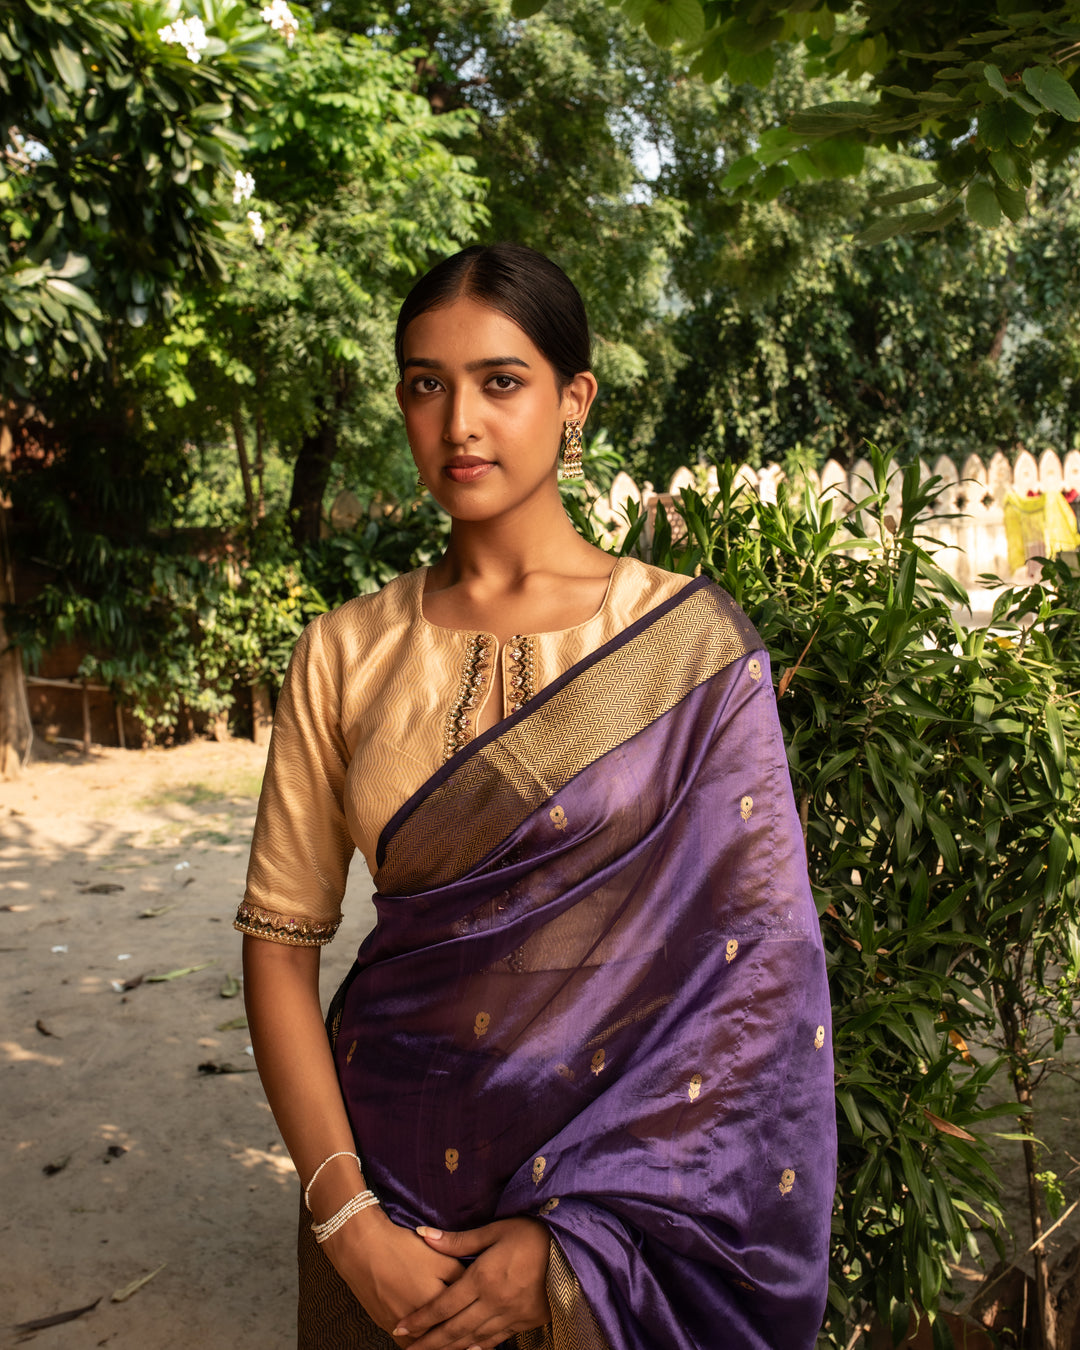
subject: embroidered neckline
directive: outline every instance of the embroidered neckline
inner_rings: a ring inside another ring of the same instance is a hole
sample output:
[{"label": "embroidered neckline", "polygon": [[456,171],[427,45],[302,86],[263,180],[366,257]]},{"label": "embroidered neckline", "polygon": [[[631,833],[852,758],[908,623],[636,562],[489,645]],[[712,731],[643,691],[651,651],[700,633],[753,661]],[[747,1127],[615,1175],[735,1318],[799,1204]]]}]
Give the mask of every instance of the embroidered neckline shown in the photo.
[{"label": "embroidered neckline", "polygon": [[468,641],[462,677],[457,694],[447,720],[444,748],[444,760],[449,760],[473,738],[475,726],[475,710],[479,702],[490,671],[492,638],[485,634],[475,634]]},{"label": "embroidered neckline", "polygon": [[509,639],[506,648],[509,659],[509,668],[506,681],[505,700],[509,714],[515,713],[535,694],[534,647],[534,640],[531,636],[515,635]]}]

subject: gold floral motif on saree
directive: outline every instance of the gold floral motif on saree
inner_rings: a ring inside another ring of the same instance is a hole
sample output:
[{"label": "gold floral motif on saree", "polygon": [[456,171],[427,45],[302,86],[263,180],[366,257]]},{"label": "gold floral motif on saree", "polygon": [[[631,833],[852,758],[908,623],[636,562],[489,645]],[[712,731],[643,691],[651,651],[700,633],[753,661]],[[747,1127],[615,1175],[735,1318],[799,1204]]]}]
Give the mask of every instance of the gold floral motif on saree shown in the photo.
[{"label": "gold floral motif on saree", "polygon": [[739,947],[738,939],[729,939],[726,944],[725,953],[726,961],[730,964],[734,959],[737,954]]},{"label": "gold floral motif on saree", "polygon": [[453,1148],[445,1149],[444,1158],[446,1169],[452,1174],[457,1170],[459,1163],[459,1153],[457,1149]]},{"label": "gold floral motif on saree", "polygon": [[699,1098],[703,1081],[701,1074],[696,1073],[691,1076],[689,1083],[688,1090],[689,1101],[694,1102]]},{"label": "gold floral motif on saree", "polygon": [[786,1168],[781,1174],[779,1185],[780,1195],[785,1196],[789,1194],[793,1188],[795,1177],[795,1171],[790,1168]]},{"label": "gold floral motif on saree", "polygon": [[480,1011],[476,1015],[473,1028],[474,1035],[478,1038],[485,1036],[490,1026],[490,1014],[484,1011]]}]

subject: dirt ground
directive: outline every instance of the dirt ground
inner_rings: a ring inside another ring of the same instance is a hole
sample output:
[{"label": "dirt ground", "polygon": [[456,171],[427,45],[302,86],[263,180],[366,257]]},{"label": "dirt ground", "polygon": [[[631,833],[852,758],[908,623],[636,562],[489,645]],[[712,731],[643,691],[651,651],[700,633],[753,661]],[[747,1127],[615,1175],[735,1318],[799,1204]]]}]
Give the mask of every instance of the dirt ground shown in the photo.
[{"label": "dirt ground", "polygon": [[[195,743],[166,751],[97,750],[89,757],[45,748],[19,781],[0,788],[0,1346],[22,1341],[13,1326],[101,1301],[77,1320],[31,1333],[35,1350],[107,1346],[115,1350],[282,1350],[294,1344],[296,1178],[253,1071],[238,989],[240,939],[230,922],[242,892],[250,833],[266,753],[248,742]],[[370,884],[362,859],[356,860],[345,925],[323,959],[323,993],[332,994],[368,925]],[[122,1302],[111,1297],[156,1270],[152,1279]],[[240,1072],[199,1072],[208,1063]]]},{"label": "dirt ground", "polygon": [[[0,1347],[33,1341],[35,1350],[192,1350],[283,1350],[294,1345],[296,1178],[253,1071],[239,990],[240,939],[230,922],[240,897],[265,752],[240,740],[143,751],[97,750],[90,756],[43,746],[21,780],[0,788]],[[353,868],[342,931],[323,955],[324,1002],[338,985],[371,921],[370,880],[359,858]],[[1071,1202],[1077,1191],[1077,1087],[1062,1079],[1038,1125]],[[1004,1144],[1001,1162],[1019,1255],[1027,1244],[1018,1147]],[[95,1303],[96,1307],[75,1320],[26,1334],[14,1326]],[[1054,1259],[1080,1238],[1080,1213],[1051,1239]],[[153,1277],[123,1300],[112,1299],[146,1276]],[[239,1072],[200,1072],[201,1064]]]}]

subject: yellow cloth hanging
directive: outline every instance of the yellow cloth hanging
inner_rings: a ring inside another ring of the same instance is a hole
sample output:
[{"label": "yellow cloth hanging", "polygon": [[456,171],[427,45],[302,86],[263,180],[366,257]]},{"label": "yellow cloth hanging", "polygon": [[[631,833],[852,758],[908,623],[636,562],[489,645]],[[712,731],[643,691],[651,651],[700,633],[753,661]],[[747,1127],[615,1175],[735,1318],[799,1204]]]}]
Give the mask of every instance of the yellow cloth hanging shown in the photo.
[{"label": "yellow cloth hanging", "polygon": [[1080,548],[1080,536],[1073,511],[1060,490],[1031,497],[1020,497],[1016,492],[1009,492],[1004,499],[1004,517],[1010,570],[1015,571],[1033,557],[1054,558],[1060,551]]}]

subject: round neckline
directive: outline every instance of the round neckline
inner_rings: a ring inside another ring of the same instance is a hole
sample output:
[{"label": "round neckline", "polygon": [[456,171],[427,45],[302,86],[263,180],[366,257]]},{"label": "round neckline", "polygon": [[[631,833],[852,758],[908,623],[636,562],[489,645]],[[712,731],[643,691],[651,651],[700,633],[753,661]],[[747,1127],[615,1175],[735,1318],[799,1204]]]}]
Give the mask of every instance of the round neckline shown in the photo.
[{"label": "round neckline", "polygon": [[[589,618],[575,625],[562,629],[515,635],[534,638],[555,637],[575,632],[590,625],[603,616],[609,605],[616,576],[620,571],[622,564],[633,560],[625,555],[617,558],[608,579],[604,595],[598,608]],[[417,579],[415,594],[415,614],[420,624],[426,628],[452,635],[480,635],[494,637],[489,631],[440,625],[428,620],[423,611],[424,586],[429,569],[426,565],[413,574]]]}]

